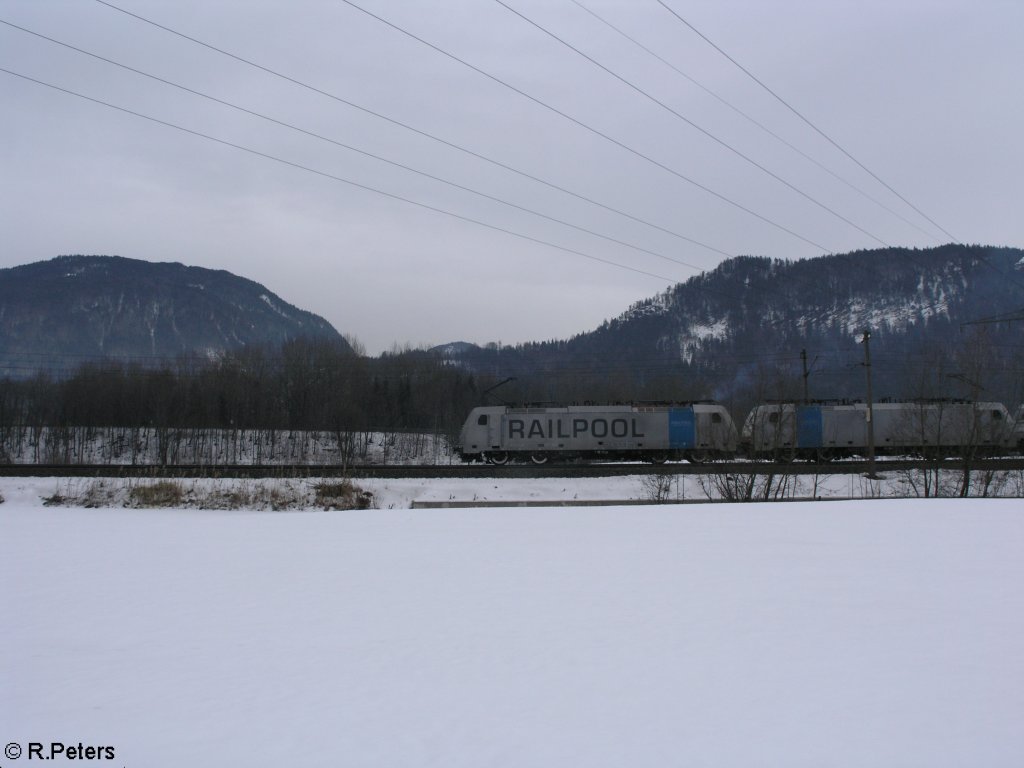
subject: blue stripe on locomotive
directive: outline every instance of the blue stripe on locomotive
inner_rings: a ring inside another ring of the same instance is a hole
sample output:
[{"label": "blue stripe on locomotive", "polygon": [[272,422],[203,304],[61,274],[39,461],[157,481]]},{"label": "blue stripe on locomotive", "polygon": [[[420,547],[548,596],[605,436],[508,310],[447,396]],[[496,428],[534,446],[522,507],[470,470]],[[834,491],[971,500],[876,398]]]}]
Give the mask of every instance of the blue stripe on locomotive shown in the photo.
[{"label": "blue stripe on locomotive", "polygon": [[822,436],[823,428],[822,410],[820,406],[803,406],[797,408],[797,447],[804,448],[823,448],[823,440]]},{"label": "blue stripe on locomotive", "polygon": [[669,449],[687,449],[695,447],[696,442],[695,435],[695,419],[693,407],[686,408],[670,408],[669,413]]}]

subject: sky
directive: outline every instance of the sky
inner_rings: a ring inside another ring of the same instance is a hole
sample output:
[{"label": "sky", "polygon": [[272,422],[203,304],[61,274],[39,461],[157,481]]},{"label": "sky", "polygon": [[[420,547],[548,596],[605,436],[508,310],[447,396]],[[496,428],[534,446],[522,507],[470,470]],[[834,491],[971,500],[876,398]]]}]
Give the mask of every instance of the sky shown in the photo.
[{"label": "sky", "polygon": [[71,254],[102,254],[228,270],[263,284],[283,299],[322,316],[375,354],[397,345],[430,345],[456,341],[513,343],[566,337],[592,329],[637,303],[741,253],[794,260],[889,245],[924,248],[947,242],[1023,246],[1024,105],[1018,79],[1024,68],[1024,5],[1017,0],[806,0],[691,2],[680,0],[320,0],[266,1],[0,0],[0,268]]}]

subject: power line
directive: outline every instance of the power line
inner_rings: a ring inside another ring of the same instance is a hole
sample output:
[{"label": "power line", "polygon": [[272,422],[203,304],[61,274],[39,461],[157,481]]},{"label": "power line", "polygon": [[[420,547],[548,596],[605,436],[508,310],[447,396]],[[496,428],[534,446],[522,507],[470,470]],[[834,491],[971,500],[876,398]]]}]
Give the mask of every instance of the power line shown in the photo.
[{"label": "power line", "polygon": [[127,114],[272,161],[354,187],[486,228],[598,262],[671,283],[675,282],[670,278],[626,265],[502,227],[379,189],[339,176],[316,169],[166,121],[21,74],[1,67],[0,72]]},{"label": "power line", "polygon": [[1002,314],[983,318],[976,320],[961,323],[961,326],[985,325],[990,324],[1017,322],[1024,321],[1024,308]]},{"label": "power line", "polygon": [[[511,172],[668,234],[725,256],[732,258],[732,254],[614,208],[522,171],[399,121],[272,69],[117,6],[107,0],[95,0],[97,3],[205,48],[293,84],[361,111]],[[362,12],[395,29],[477,71],[494,80],[494,78],[463,61],[351,3],[348,3]],[[828,249],[766,219],[769,223],[825,251]],[[758,218],[764,217],[740,206],[744,210]],[[642,155],[641,156],[660,166],[658,162]],[[671,173],[678,175],[672,169],[662,166]],[[610,142],[619,143],[607,137]],[[717,293],[712,288],[707,291]],[[514,86],[506,86],[515,90]]]},{"label": "power line", "polygon": [[[687,241],[731,258],[733,255],[719,249],[605,205],[528,174],[459,146],[356,104],[340,97],[215,46],[134,13],[121,8],[106,0],[95,0],[100,4],[186,40],[299,86],[379,118],[505,169],[608,210]],[[461,60],[381,18],[345,0],[342,0],[356,9],[434,49],[491,79],[495,78],[470,64]],[[735,204],[743,210],[823,250],[828,250],[823,246],[807,239],[739,205]],[[678,176],[675,171],[641,154],[640,156]],[[536,99],[501,81],[496,81],[520,93],[531,100]],[[617,144],[616,140],[609,137],[604,137]],[[720,293],[713,289],[706,289],[712,293]],[[576,122],[573,118],[563,115],[567,119]],[[632,152],[636,152],[623,145],[620,145]],[[559,112],[545,104],[546,108]],[[685,266],[693,266],[676,260]],[[685,177],[680,176],[686,180],[693,182]]]},{"label": "power line", "polygon": [[[350,0],[340,0],[346,4],[383,24],[531,101],[585,130],[684,181],[712,196],[788,234],[825,252],[832,252],[832,250],[803,236],[779,223],[702,184],[680,172],[601,131],[469,62],[358,5]],[[105,0],[95,0],[105,4]]]},{"label": "power line", "polygon": [[652,102],[764,173],[815,205],[884,246],[888,246],[888,243],[799,188],[697,123],[595,59],[565,40],[512,7],[502,0],[494,1],[537,29],[563,45]]},{"label": "power line", "polygon": [[840,175],[815,158],[805,152],[698,80],[689,75],[667,59],[625,32],[623,30],[577,0],[570,1],[627,40],[674,71],[680,76],[709,95],[756,127],[874,204],[933,240],[940,241],[935,236]]},{"label": "power line", "polygon": [[[692,127],[724,146],[744,160],[752,164],[808,200],[854,227],[886,247],[890,247],[888,243],[808,195],[803,191],[750,158],[741,153],[732,146],[698,125],[633,83],[609,69],[594,58],[537,23],[502,0],[494,0],[500,5],[521,18],[528,24],[534,27],[592,63],[601,70],[628,86]],[[987,259],[981,257],[989,267],[996,269]],[[1016,282],[1020,280],[1016,274],[1011,277]],[[910,259],[920,264],[912,255]]]},{"label": "power line", "polygon": [[[713,250],[724,255],[729,256],[730,254],[724,252],[693,240],[679,234],[650,223],[638,218],[609,207],[585,197],[559,187],[536,177],[531,176],[511,167],[472,152],[456,145],[423,132],[387,117],[365,109],[365,108],[322,90],[316,88],[300,81],[285,75],[226,51],[167,27],[133,13],[120,8],[105,0],[97,0],[100,4],[151,25],[189,41],[236,60],[272,75],[283,79],[289,82],[353,107],[417,133],[456,149],[462,151],[515,173],[519,174],[543,184],[609,210],[665,232]],[[691,267],[684,262],[676,262]]]},{"label": "power line", "polygon": [[728,257],[733,255],[715,247],[617,208],[591,198],[448,140],[304,82],[300,80],[208,43],[103,0],[94,0],[99,4],[243,64],[364,113],[484,162],[582,201],[697,246]]},{"label": "power line", "polygon": [[738,68],[791,112],[849,159],[917,213],[942,232],[954,242],[960,242],[957,238],[922,211],[857,159],[849,152],[807,118],[751,72],[686,20],[662,0],[656,0],[660,5]]},{"label": "power line", "polygon": [[[344,3],[396,31],[520,95],[552,112],[680,178],[762,220],[804,241],[823,249],[824,247],[761,215],[679,173],[673,169],[617,140],[520,89],[403,28],[361,7],[351,0],[342,0]],[[509,7],[501,0],[494,0],[536,27],[536,24]],[[593,62],[616,77],[620,77],[598,63]],[[860,230],[856,225],[840,216],[838,217]],[[864,232],[880,242],[885,243],[869,233]],[[630,87],[637,88],[624,80]],[[551,35],[565,44],[560,38]],[[576,51],[589,60],[586,55]],[[848,261],[853,261],[846,257],[842,257]]]},{"label": "power line", "polygon": [[[155,81],[178,89],[246,114],[331,144],[452,187],[576,230],[700,272],[702,268],[650,249],[642,247],[506,200],[353,146],[199,91],[50,37],[1,19],[0,23],[47,41]],[[730,255],[720,251],[724,255]]]}]

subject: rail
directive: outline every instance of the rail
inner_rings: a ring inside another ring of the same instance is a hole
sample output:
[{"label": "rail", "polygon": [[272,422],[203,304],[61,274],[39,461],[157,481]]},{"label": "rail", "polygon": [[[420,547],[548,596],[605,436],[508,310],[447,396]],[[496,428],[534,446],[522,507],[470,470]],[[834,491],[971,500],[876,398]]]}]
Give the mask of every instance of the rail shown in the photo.
[{"label": "rail", "polygon": [[[433,478],[497,478],[596,477],[661,474],[688,475],[739,474],[835,475],[840,474],[862,474],[868,470],[868,462],[859,460],[821,463],[799,461],[791,463],[736,461],[693,464],[683,462],[658,465],[635,463],[571,463],[538,465],[524,464],[497,466],[482,464],[454,465],[317,465],[301,464],[279,465],[162,465],[10,464],[0,465],[0,477],[178,477],[201,478],[345,477],[366,479]],[[935,469],[986,471],[1009,471],[1024,470],[1024,457],[965,460],[960,458],[939,460],[899,459],[877,460],[876,465],[879,472],[913,469]]]}]

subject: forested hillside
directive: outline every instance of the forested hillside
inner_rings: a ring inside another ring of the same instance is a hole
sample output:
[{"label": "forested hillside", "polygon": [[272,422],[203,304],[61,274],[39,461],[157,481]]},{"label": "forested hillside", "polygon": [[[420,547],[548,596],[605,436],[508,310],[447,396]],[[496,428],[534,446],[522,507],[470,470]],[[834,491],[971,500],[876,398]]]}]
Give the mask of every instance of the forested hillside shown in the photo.
[{"label": "forested hillside", "polygon": [[[865,397],[863,330],[869,329],[875,398],[948,397],[1004,401],[1012,409],[1024,394],[1024,322],[974,323],[981,319],[1024,309],[1024,251],[972,246],[948,246],[922,251],[885,249],[793,262],[750,257],[737,258],[632,307],[595,330],[570,339],[503,347],[453,343],[431,351],[399,350],[373,358],[358,355],[331,328],[314,337],[248,344],[207,356],[154,356],[137,363],[95,359],[71,369],[0,379],[0,426],[121,426],[125,427],[361,431],[429,430],[454,435],[472,406],[500,402],[573,402],[717,399],[739,419],[757,401],[808,396],[813,399]],[[195,306],[178,301],[156,316],[211,333],[224,325]],[[115,312],[106,304],[89,312],[79,309],[82,320],[132,316],[133,309]],[[262,287],[243,281],[254,294],[253,306],[279,305]],[[307,325],[315,318],[285,305],[282,311]],[[81,261],[55,262],[70,273]],[[182,291],[205,294],[188,285]],[[7,311],[0,320],[14,322]]]},{"label": "forested hillside", "polygon": [[87,360],[133,361],[152,366],[179,356],[215,357],[225,351],[255,345],[277,345],[295,338],[325,339],[346,347],[339,333],[324,319],[289,304],[263,286],[227,272],[171,263],[154,263],[119,257],[97,256],[65,256],[0,271],[0,371],[16,377],[42,370],[70,370]]},{"label": "forested hillside", "polygon": [[446,353],[453,363],[498,377],[517,377],[506,389],[533,400],[588,399],[730,399],[801,396],[804,382],[802,352],[806,350],[809,396],[820,398],[864,397],[862,330],[869,329],[878,397],[983,396],[1012,401],[1020,398],[1024,322],[973,325],[974,321],[1024,308],[1024,250],[1007,248],[951,245],[927,250],[883,249],[792,262],[758,257],[738,257],[638,304],[593,331],[565,340],[501,348],[495,346]]}]

